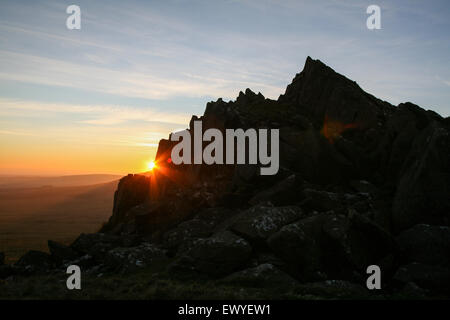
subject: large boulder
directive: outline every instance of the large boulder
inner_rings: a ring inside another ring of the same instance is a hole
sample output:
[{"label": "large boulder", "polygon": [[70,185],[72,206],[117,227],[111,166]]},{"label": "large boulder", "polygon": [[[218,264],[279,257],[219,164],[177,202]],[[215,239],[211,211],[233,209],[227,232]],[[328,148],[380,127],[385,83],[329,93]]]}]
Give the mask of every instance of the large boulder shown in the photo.
[{"label": "large boulder", "polygon": [[252,248],[248,242],[242,238],[228,231],[224,231],[205,239],[198,239],[190,250],[178,257],[170,267],[170,271],[175,275],[180,275],[188,273],[199,273],[214,277],[224,276],[233,272],[240,268],[244,267],[251,257]]},{"label": "large boulder", "polygon": [[360,272],[365,272],[368,265],[377,264],[385,257],[397,251],[397,246],[394,238],[388,232],[366,217],[355,212],[351,212],[348,218],[348,230],[344,227],[342,231],[346,230],[346,234],[342,236],[340,233],[334,234],[335,229],[331,226],[324,225],[325,232],[332,241],[337,241],[342,253],[355,269]]},{"label": "large boulder", "polygon": [[232,231],[242,236],[250,241],[257,242],[264,242],[266,239],[285,225],[293,222],[301,218],[302,214],[302,210],[298,207],[292,206],[284,207],[254,206],[241,214],[231,227]]},{"label": "large boulder", "polygon": [[283,226],[280,230],[269,237],[267,241],[269,246],[274,253],[289,264],[293,266],[292,272],[300,279],[304,281],[308,279],[320,279],[318,272],[320,268],[321,258],[322,253],[320,246],[321,229],[325,215],[322,214],[302,219],[297,222]]},{"label": "large boulder", "polygon": [[[282,228],[268,239],[268,244],[272,251],[293,267],[292,271],[300,279],[306,281],[320,280],[323,276],[330,278],[353,279],[356,274],[365,272],[367,266],[378,263],[385,257],[396,250],[395,241],[386,231],[365,217],[353,212],[349,217],[332,213],[317,214],[288,225]],[[341,266],[336,269],[336,265]]]},{"label": "large boulder", "polygon": [[445,265],[450,266],[450,228],[445,226],[434,226],[423,224],[419,224],[403,232],[396,238],[401,250],[402,255],[407,262],[417,262],[432,265]]}]

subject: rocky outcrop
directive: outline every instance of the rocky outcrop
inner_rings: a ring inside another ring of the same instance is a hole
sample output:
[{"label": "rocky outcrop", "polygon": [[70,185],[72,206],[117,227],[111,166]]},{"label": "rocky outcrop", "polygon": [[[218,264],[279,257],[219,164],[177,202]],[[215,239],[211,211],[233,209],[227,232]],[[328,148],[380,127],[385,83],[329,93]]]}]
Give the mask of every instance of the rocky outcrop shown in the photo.
[{"label": "rocky outcrop", "polygon": [[422,297],[444,292],[450,276],[449,266],[450,160],[450,120],[410,103],[403,103],[396,107],[365,92],[354,82],[337,73],[321,62],[308,57],[303,69],[276,101],[247,89],[233,101],[226,102],[221,99],[208,103],[202,117],[193,116],[186,130],[192,131],[194,121],[201,121],[203,129],[276,128],[280,130],[280,170],[276,176],[259,176],[258,165],[173,165],[170,154],[175,142],[165,139],[160,141],[156,157],[157,169],[150,173],[126,176],[120,181],[115,196],[112,216],[100,233],[81,236],[67,247],[49,241],[50,255],[32,253],[25,255],[19,266],[34,265],[36,261],[64,266],[68,263],[81,264],[93,273],[116,272],[131,272],[156,265],[171,277],[191,280],[216,279],[218,284],[295,289],[300,294],[339,298],[373,296],[365,288],[366,270],[369,265],[378,264],[382,270],[383,287],[398,293]]}]

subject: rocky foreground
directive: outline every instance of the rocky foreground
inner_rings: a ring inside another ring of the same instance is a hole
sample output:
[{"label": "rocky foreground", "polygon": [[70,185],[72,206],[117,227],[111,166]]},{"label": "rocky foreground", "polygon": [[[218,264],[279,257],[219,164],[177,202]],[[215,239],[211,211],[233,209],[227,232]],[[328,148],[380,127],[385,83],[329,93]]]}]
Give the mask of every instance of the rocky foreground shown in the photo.
[{"label": "rocky foreground", "polygon": [[[158,168],[149,174],[123,177],[116,191],[112,216],[97,234],[81,234],[69,247],[49,240],[49,253],[30,251],[14,265],[1,265],[4,257],[0,256],[0,298],[212,298],[289,298],[298,299],[329,298],[450,298],[450,120],[409,102],[394,106],[365,92],[354,82],[335,72],[321,62],[308,57],[304,68],[275,102],[248,89],[232,102],[217,101],[208,103],[204,115],[191,121],[201,120],[204,128],[280,128],[280,170],[276,176],[260,176],[258,165],[173,165],[169,155],[174,144],[169,140],[160,141],[156,159]],[[83,290],[67,291],[65,283],[67,265],[77,264],[82,268]],[[382,276],[382,290],[368,290],[366,286],[368,265],[380,265]]]}]

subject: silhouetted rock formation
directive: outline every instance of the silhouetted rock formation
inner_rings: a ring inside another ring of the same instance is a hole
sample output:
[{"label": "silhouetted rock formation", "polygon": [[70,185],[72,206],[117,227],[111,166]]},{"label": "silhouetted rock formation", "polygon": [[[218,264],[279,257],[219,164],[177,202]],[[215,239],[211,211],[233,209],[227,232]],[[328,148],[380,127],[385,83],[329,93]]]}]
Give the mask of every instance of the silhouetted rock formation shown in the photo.
[{"label": "silhouetted rock formation", "polygon": [[[115,195],[113,215],[99,234],[82,235],[68,248],[49,243],[55,266],[75,262],[86,265],[93,272],[126,272],[159,261],[175,277],[196,279],[205,278],[221,279],[221,283],[238,283],[251,286],[266,286],[295,287],[302,292],[318,292],[325,297],[366,296],[370,293],[364,289],[367,265],[378,264],[382,269],[383,288],[417,296],[441,293],[449,294],[450,262],[449,220],[450,216],[450,120],[410,103],[403,103],[396,107],[365,92],[354,82],[335,72],[321,62],[308,57],[303,71],[298,73],[279,100],[271,100],[248,89],[240,93],[235,101],[225,102],[221,99],[208,103],[202,118],[193,117],[188,128],[193,131],[193,120],[202,120],[203,129],[280,128],[280,170],[276,176],[259,176],[258,165],[173,165],[169,156],[174,143],[169,140],[161,140],[156,157],[158,168],[148,175],[129,175],[121,180]],[[29,253],[17,264],[17,268],[36,261],[47,261],[47,256]],[[71,262],[73,252],[77,253],[77,260]]]}]

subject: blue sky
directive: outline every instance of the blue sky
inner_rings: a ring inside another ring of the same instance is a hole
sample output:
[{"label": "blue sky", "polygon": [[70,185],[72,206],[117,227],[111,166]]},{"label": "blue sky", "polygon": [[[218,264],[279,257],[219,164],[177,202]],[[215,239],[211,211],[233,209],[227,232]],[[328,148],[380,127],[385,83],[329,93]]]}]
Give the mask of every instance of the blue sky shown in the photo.
[{"label": "blue sky", "polygon": [[[94,144],[93,151],[116,147],[115,152],[127,152],[145,155],[153,152],[159,139],[166,136],[168,132],[185,127],[191,114],[202,114],[207,102],[218,98],[233,99],[247,87],[275,100],[301,69],[308,55],[322,61],[359,84],[366,91],[394,104],[410,101],[446,116],[450,116],[450,9],[450,1],[345,1],[337,0],[315,1],[238,0],[228,1],[36,1],[0,1],[0,142],[3,147],[0,173],[26,169],[27,162],[12,166],[14,157],[26,156],[11,147],[13,142],[24,148],[32,144],[63,145],[64,141],[81,147]],[[366,7],[374,3],[381,7],[381,30],[367,30],[366,25]],[[65,25],[68,14],[64,11],[70,3],[81,7],[81,30],[68,30]],[[133,163],[128,170],[136,169],[139,164]]]}]

